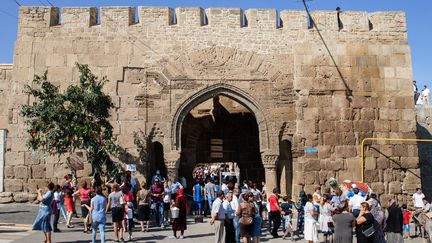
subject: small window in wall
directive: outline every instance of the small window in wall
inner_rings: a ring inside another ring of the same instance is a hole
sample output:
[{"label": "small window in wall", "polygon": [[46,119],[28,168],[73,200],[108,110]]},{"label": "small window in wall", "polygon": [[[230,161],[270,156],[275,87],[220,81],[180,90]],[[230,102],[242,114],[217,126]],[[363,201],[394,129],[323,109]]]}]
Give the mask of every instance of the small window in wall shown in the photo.
[{"label": "small window in wall", "polygon": [[4,173],[5,161],[6,139],[6,135],[7,131],[4,129],[0,129],[0,192],[4,192]]}]

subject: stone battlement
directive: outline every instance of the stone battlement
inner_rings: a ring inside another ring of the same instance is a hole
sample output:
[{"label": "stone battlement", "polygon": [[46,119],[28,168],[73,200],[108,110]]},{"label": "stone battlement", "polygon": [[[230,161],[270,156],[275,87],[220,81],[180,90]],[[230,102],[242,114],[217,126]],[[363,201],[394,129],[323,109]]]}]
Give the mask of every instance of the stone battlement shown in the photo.
[{"label": "stone battlement", "polygon": [[[209,9],[179,7],[174,10],[167,7],[141,7],[136,11],[135,7],[103,7],[99,9],[94,7],[66,7],[61,9],[54,7],[21,7],[19,21],[20,34],[33,27],[40,28],[60,27],[69,28],[91,28],[96,26],[105,27],[121,27],[136,26],[144,28],[170,26],[174,27],[201,28],[205,27],[212,28],[235,29],[245,28],[265,30],[307,30],[314,31],[307,16],[306,11],[296,10],[281,10],[278,16],[276,9],[249,9],[245,11],[238,8],[207,8]],[[406,32],[406,18],[404,12],[376,12],[372,13],[355,11],[341,12],[338,17],[337,11],[312,11],[311,15],[315,24],[321,31],[360,32]]]}]

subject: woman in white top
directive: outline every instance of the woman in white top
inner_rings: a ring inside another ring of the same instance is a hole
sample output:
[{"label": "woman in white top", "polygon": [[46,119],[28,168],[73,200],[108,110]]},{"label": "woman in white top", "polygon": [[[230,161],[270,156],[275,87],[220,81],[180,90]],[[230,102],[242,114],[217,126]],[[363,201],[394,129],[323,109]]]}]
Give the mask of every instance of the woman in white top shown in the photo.
[{"label": "woman in white top", "polygon": [[313,204],[313,197],[310,193],[307,196],[307,202],[305,206],[304,207],[304,238],[308,243],[317,242],[318,242],[318,235],[316,222],[315,218],[317,214],[318,214],[314,205]]},{"label": "woman in white top", "polygon": [[170,189],[171,185],[171,181],[165,181],[164,184],[164,194],[163,198],[164,212],[164,223],[165,225],[169,225],[170,224],[170,220],[169,215],[170,215],[171,197],[171,193]]},{"label": "woman in white top", "polygon": [[333,206],[331,205],[327,195],[323,195],[321,199],[320,206],[320,213],[319,220],[321,232],[323,233],[324,237],[324,242],[327,242],[328,239],[330,243],[334,242],[333,241],[333,233],[334,227],[329,227],[333,224],[333,220],[331,215],[333,210],[334,210]]}]

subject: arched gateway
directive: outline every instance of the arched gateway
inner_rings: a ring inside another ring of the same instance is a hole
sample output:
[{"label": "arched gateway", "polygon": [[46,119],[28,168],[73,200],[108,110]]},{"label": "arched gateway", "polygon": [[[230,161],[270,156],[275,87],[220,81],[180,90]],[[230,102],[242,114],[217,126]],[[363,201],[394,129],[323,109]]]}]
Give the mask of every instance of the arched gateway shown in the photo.
[{"label": "arched gateway", "polygon": [[[191,179],[191,173],[196,163],[211,162],[236,162],[240,168],[242,179],[248,179],[257,182],[265,179],[269,189],[277,186],[276,173],[278,153],[271,145],[271,137],[265,113],[256,100],[246,92],[235,86],[223,83],[219,83],[205,88],[184,100],[176,111],[172,119],[171,134],[172,150],[181,152],[181,156],[175,165],[170,166],[174,177],[181,171],[181,175]],[[225,142],[220,156],[212,157],[210,147],[212,138],[217,138]],[[214,105],[209,109],[204,109],[208,114],[200,115],[199,119],[193,119],[192,111],[206,102]],[[263,169],[266,171],[264,176]]]}]

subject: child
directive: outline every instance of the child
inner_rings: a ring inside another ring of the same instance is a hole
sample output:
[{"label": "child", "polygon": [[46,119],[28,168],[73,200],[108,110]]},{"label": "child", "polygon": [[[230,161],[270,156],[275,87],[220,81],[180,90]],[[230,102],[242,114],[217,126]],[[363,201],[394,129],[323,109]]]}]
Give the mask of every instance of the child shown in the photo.
[{"label": "child", "polygon": [[129,241],[133,240],[132,239],[132,230],[134,226],[133,215],[133,204],[132,202],[128,202],[126,205],[126,226],[127,224],[126,230],[128,231],[129,235]]},{"label": "child", "polygon": [[403,212],[403,227],[404,239],[406,239],[410,237],[410,220],[412,216],[412,211],[411,213],[408,209],[407,211],[407,204],[403,204],[402,206]]},{"label": "child", "polygon": [[293,242],[294,238],[294,230],[292,224],[292,206],[288,199],[288,196],[285,196],[283,199],[284,202],[281,205],[282,213],[283,217],[284,225],[285,232],[283,237],[284,241],[290,232],[291,235],[291,239]]}]

